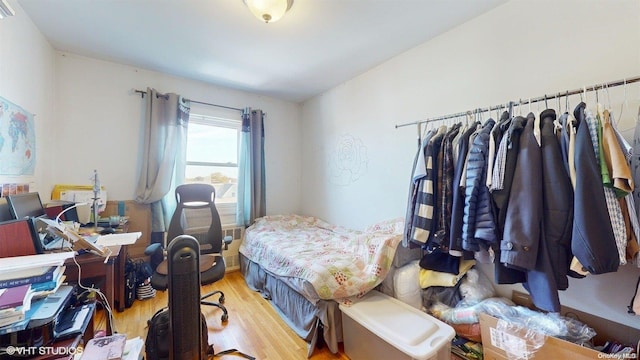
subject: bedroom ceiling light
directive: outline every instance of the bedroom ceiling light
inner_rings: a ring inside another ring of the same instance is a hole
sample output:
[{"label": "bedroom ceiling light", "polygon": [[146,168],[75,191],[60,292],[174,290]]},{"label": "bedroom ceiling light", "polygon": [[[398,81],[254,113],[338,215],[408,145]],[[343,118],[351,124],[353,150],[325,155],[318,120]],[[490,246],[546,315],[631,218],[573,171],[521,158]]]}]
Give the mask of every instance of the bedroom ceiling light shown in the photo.
[{"label": "bedroom ceiling light", "polygon": [[14,11],[6,1],[7,0],[0,0],[0,19],[7,17],[16,15]]},{"label": "bedroom ceiling light", "polygon": [[282,18],[286,12],[290,9],[293,3],[293,0],[243,0],[252,13],[259,19],[266,23],[275,22]]}]

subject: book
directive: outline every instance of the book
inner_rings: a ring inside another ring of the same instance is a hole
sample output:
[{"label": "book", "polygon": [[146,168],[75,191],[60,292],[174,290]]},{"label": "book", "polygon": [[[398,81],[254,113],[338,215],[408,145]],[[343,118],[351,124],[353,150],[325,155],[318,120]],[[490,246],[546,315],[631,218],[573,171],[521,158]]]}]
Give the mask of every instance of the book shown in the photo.
[{"label": "book", "polygon": [[10,308],[15,308],[19,306],[24,306],[27,300],[30,302],[31,298],[28,293],[32,293],[30,284],[26,284],[20,286],[4,289],[0,295],[0,310]]},{"label": "book", "polygon": [[25,319],[25,312],[19,312],[9,316],[0,318],[0,327],[2,327],[16,323]]},{"label": "book", "polygon": [[123,355],[126,342],[126,334],[114,334],[115,335],[94,338],[88,341],[82,353],[81,360],[121,360]]},{"label": "book", "polygon": [[28,284],[40,283],[52,280],[58,277],[58,274],[63,273],[66,268],[65,266],[52,266],[44,273],[39,275],[35,275],[24,277],[2,280],[0,280],[0,289],[18,286]]},{"label": "book", "polygon": [[5,281],[18,278],[22,278],[34,276],[39,276],[44,274],[51,268],[50,264],[45,266],[37,266],[29,268],[18,269],[14,270],[4,271],[0,274],[0,281]]},{"label": "book", "polygon": [[31,284],[31,289],[36,292],[44,291],[48,291],[52,290],[58,286],[62,277],[65,277],[64,273],[59,273],[56,277],[50,280]]},{"label": "book", "polygon": [[[24,314],[30,309],[31,305],[31,301],[25,301],[25,304],[23,305],[11,308],[8,308],[0,310],[0,320],[4,319],[5,318],[12,317],[18,314]],[[28,295],[32,300],[32,293]],[[1,324],[0,327],[2,326]]]},{"label": "book", "polygon": [[38,312],[41,306],[45,303],[46,299],[37,300],[32,304],[30,304],[30,308],[26,311],[24,319],[14,323],[1,327],[0,328],[0,335],[2,335],[19,331],[26,329],[33,315]]},{"label": "book", "polygon": [[14,308],[9,308],[0,310],[0,320],[7,317],[11,317],[15,315],[20,313],[24,314],[28,309],[23,306],[19,306]]}]

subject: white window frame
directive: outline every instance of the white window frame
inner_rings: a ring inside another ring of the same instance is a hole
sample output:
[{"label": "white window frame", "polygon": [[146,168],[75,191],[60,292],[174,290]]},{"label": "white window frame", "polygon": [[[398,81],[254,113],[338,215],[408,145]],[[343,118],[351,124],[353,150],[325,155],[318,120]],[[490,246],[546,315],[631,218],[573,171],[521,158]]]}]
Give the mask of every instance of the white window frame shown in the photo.
[{"label": "white window frame", "polygon": [[[208,126],[228,128],[237,130],[237,143],[238,149],[240,145],[242,125],[242,121],[240,117],[236,120],[225,117],[206,115],[196,112],[191,111],[188,123]],[[237,206],[237,202],[229,203],[220,203],[216,202],[216,207],[220,216],[222,226],[235,225],[236,221]],[[222,163],[212,162],[192,161],[186,160],[185,167],[190,166],[228,167],[239,168],[239,151],[238,153],[238,158],[235,163]]]}]

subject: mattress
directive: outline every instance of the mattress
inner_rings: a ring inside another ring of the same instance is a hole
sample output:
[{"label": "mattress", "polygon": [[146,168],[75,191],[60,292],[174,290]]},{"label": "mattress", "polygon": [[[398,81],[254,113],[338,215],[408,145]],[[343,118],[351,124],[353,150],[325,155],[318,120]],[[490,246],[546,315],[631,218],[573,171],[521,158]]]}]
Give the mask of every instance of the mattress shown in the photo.
[{"label": "mattress", "polygon": [[348,302],[350,297],[363,295],[381,283],[391,268],[397,247],[401,240],[404,225],[401,219],[387,221],[375,224],[362,231],[354,230],[330,224],[316,218],[296,215],[263,216],[246,230],[244,239],[239,250],[241,254],[273,275],[289,280],[289,285],[313,303],[319,300],[335,300],[341,302]]}]

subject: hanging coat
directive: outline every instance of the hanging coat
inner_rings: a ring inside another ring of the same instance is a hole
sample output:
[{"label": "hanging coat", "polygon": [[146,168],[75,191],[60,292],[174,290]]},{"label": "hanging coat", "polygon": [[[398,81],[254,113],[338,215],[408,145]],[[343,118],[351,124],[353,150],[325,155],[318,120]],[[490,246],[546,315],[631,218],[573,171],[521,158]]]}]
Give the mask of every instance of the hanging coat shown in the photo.
[{"label": "hanging coat", "polygon": [[541,115],[543,128],[541,132],[542,140],[541,152],[542,158],[543,190],[543,230],[550,256],[551,272],[555,277],[558,288],[564,290],[568,288],[567,274],[572,256],[571,251],[571,244],[573,217],[573,189],[568,175],[564,166],[563,155],[554,130],[555,110],[545,110]]},{"label": "hanging coat", "polygon": [[534,134],[534,121],[527,121],[520,138],[520,148],[518,153],[510,191],[504,228],[503,239],[500,244],[500,261],[508,266],[530,271],[535,267],[542,224],[542,169],[540,148]]},{"label": "hanging coat", "polygon": [[[527,120],[521,116],[517,116],[511,120],[507,129],[501,140],[499,151],[497,155],[498,159],[504,155],[503,161],[497,161],[495,164],[503,169],[494,169],[495,179],[492,183],[492,190],[491,194],[497,211],[496,222],[497,233],[499,241],[502,241],[504,233],[508,201],[520,146],[520,137]],[[494,248],[496,258],[494,269],[494,277],[497,284],[509,284],[522,283],[526,281],[526,273],[518,269],[508,267],[500,262],[500,247],[499,245]],[[502,181],[497,177],[502,173]],[[499,154],[502,150],[506,153],[503,155]],[[533,122],[533,117],[529,121]]]},{"label": "hanging coat", "polygon": [[[452,214],[450,230],[450,243],[449,245],[450,251],[463,251],[462,242],[462,233],[465,199],[465,183],[461,182],[461,178],[464,166],[466,162],[467,158],[470,137],[476,130],[479,123],[474,123],[462,134],[458,144],[458,157],[454,168],[453,187],[453,195]],[[472,259],[474,254],[467,252],[462,254],[465,259]]]},{"label": "hanging coat", "polygon": [[567,274],[571,257],[570,248],[572,220],[573,195],[570,181],[563,164],[562,153],[559,142],[554,132],[555,111],[549,109],[542,112],[540,116],[542,120],[541,139],[542,193],[542,216],[544,225],[540,234],[539,245],[535,266],[527,272],[527,280],[523,285],[530,293],[535,306],[545,311],[560,312],[560,303],[558,293],[559,288],[565,290],[568,286]]},{"label": "hanging coat", "polygon": [[493,212],[493,206],[491,202],[489,191],[486,185],[486,163],[490,132],[496,121],[490,118],[483,125],[473,140],[472,144],[470,144],[469,153],[467,157],[467,173],[465,193],[465,200],[462,235],[463,239],[463,249],[471,251],[479,251],[481,242],[485,243],[484,248],[489,247],[485,244],[495,243],[496,239],[495,232],[495,220]]},{"label": "hanging coat", "polygon": [[599,168],[585,116],[586,103],[581,102],[574,111],[574,116],[578,125],[575,142],[575,154],[576,184],[574,198],[574,216],[571,245],[571,249],[574,255],[586,270],[593,274],[599,274],[617,271],[619,264],[618,254],[612,226],[609,217]]}]

